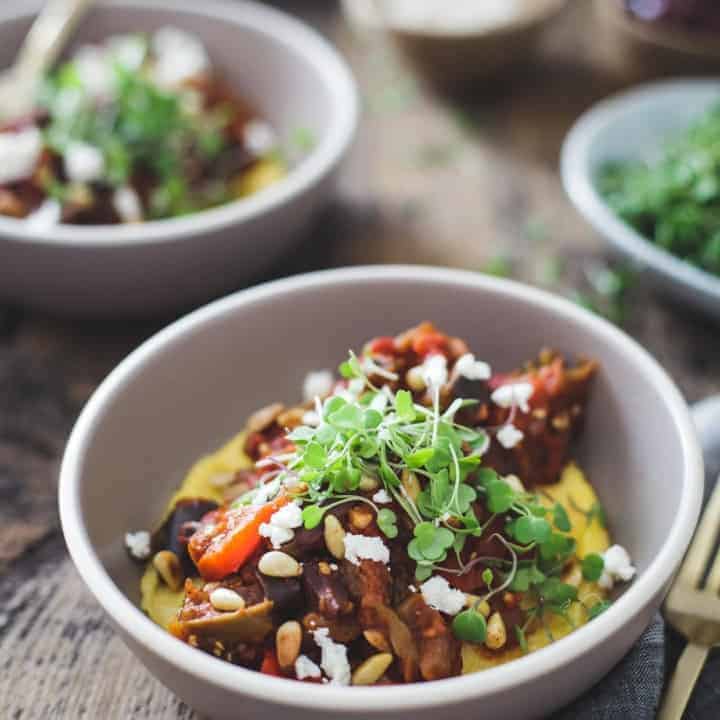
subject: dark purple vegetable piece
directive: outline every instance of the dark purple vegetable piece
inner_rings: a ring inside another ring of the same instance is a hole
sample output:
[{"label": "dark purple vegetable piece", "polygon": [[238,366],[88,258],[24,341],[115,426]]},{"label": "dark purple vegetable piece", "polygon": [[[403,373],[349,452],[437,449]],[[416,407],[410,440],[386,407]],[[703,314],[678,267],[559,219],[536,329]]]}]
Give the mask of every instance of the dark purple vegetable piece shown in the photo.
[{"label": "dark purple vegetable piece", "polygon": [[300,561],[318,555],[325,549],[323,533],[323,527],[322,523],[318,526],[309,530],[302,527],[296,529],[293,540],[283,545],[282,550]]},{"label": "dark purple vegetable piece", "polygon": [[217,503],[204,499],[189,498],[179,500],[166,520],[160,528],[153,533],[152,542],[153,553],[163,550],[170,550],[176,554],[180,561],[186,576],[197,575],[197,571],[188,553],[187,545],[190,538],[195,532],[202,517],[208,513],[218,508]]},{"label": "dark purple vegetable piece", "polygon": [[[331,570],[324,572],[320,571],[321,562],[314,561],[304,563],[302,581],[309,606],[327,618],[335,618],[352,608],[347,587],[344,583],[340,572]],[[327,563],[322,563],[325,568],[329,567]]]},{"label": "dark purple vegetable piece", "polygon": [[278,617],[283,617],[291,614],[296,610],[302,607],[303,603],[303,595],[302,586],[300,580],[296,578],[276,578],[264,575],[258,572],[257,576],[263,588],[266,598],[274,602],[274,611]]}]

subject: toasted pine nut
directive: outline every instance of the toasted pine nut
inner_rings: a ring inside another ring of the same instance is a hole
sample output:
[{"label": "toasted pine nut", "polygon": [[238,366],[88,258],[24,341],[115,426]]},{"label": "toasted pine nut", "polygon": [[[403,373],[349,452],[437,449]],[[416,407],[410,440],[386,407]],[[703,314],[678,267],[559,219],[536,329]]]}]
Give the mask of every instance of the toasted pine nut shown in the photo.
[{"label": "toasted pine nut", "polygon": [[389,642],[382,632],[375,630],[365,630],[363,634],[368,643],[374,648],[383,652],[389,652],[391,649]]},{"label": "toasted pine nut", "polygon": [[352,685],[371,685],[376,683],[383,675],[393,661],[393,656],[389,653],[380,653],[370,657],[357,667],[352,676]]},{"label": "toasted pine nut", "polygon": [[280,403],[274,403],[258,410],[249,417],[247,424],[247,429],[251,432],[260,432],[268,427],[284,410],[284,405]]},{"label": "toasted pine nut", "polygon": [[346,533],[338,519],[333,515],[327,514],[324,520],[324,538],[327,549],[335,558],[340,560],[344,558],[345,552],[344,538]]},{"label": "toasted pine nut", "polygon": [[494,612],[490,617],[487,624],[487,634],[485,644],[489,649],[496,650],[501,648],[506,644],[507,636],[504,620],[499,612]]},{"label": "toasted pine nut", "polygon": [[370,525],[373,519],[373,514],[371,510],[363,506],[355,506],[350,509],[348,516],[351,523],[357,530],[364,530]]},{"label": "toasted pine nut", "polygon": [[401,483],[409,497],[415,502],[421,491],[420,485],[416,475],[408,470],[403,470],[401,476]]},{"label": "toasted pine nut", "polygon": [[409,388],[414,391],[419,392],[425,389],[426,385],[423,375],[423,370],[422,366],[416,366],[409,369],[406,374],[406,382]]},{"label": "toasted pine nut", "polygon": [[289,577],[295,577],[301,574],[302,569],[298,562],[291,556],[281,551],[272,550],[266,553],[261,557],[258,563],[258,568],[262,574],[274,577],[286,578]]},{"label": "toasted pine nut", "polygon": [[466,594],[466,603],[467,607],[473,607],[479,612],[486,618],[490,615],[490,606],[486,600],[481,600],[478,596],[470,594]]},{"label": "toasted pine nut", "polygon": [[276,649],[278,661],[281,667],[291,667],[299,655],[302,641],[302,628],[299,622],[291,620],[283,623],[278,629],[276,633]]},{"label": "toasted pine nut", "polygon": [[245,601],[238,593],[228,588],[220,587],[211,592],[209,598],[212,605],[216,610],[225,611],[236,611],[245,608]]},{"label": "toasted pine nut", "polygon": [[153,559],[153,566],[167,586],[174,591],[178,591],[183,587],[184,579],[184,574],[178,558],[175,553],[169,550],[164,550],[157,553]]},{"label": "toasted pine nut", "polygon": [[360,490],[367,492],[373,491],[378,489],[380,485],[378,479],[370,475],[363,474],[361,478],[358,486]]},{"label": "toasted pine nut", "polygon": [[324,562],[325,561],[320,561],[318,564],[318,569],[321,575],[329,575],[333,572],[332,571],[328,563]]}]

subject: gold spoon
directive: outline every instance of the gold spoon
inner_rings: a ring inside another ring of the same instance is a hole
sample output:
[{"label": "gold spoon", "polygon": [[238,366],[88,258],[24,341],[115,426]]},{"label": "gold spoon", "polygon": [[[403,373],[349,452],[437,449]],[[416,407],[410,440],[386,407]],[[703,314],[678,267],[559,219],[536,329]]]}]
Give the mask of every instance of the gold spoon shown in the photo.
[{"label": "gold spoon", "polygon": [[53,65],[84,13],[91,4],[93,0],[49,0],[34,21],[11,67],[0,74],[0,118],[6,121],[29,114],[34,108],[37,88],[45,72]]}]

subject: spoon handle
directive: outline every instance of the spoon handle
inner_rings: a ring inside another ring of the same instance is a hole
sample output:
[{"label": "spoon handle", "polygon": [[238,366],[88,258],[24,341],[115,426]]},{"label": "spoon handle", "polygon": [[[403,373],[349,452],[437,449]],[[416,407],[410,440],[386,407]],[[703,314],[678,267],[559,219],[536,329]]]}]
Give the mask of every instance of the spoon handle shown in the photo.
[{"label": "spoon handle", "polygon": [[13,69],[16,77],[34,86],[41,76],[55,61],[62,50],[68,38],[93,0],[49,0],[34,21],[18,53]]}]

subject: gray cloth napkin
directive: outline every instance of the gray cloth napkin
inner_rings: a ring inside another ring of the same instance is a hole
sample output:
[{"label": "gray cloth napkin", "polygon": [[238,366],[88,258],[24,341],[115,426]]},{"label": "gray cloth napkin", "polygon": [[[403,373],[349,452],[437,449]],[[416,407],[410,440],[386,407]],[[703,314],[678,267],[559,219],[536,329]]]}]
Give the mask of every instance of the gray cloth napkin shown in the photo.
[{"label": "gray cloth napkin", "polygon": [[[553,716],[553,720],[653,720],[656,716],[666,682],[670,677],[685,646],[685,640],[663,621],[662,615],[658,614],[633,648],[596,686],[572,704]],[[711,653],[700,677],[682,720],[720,720],[720,647]],[[716,431],[702,426],[709,423],[716,424],[715,416],[707,416],[708,423],[699,423],[700,417],[694,412],[706,463],[705,503],[716,484],[720,470],[720,446]]]}]

